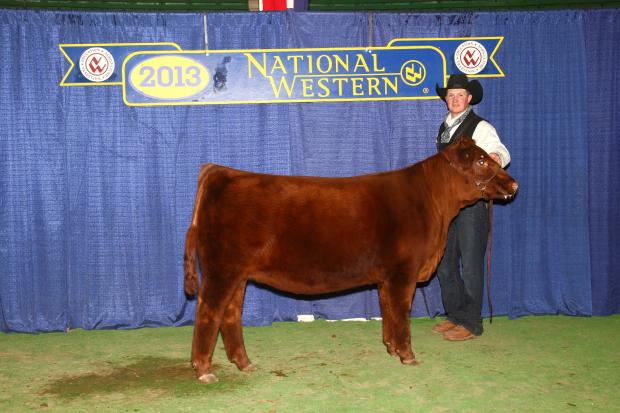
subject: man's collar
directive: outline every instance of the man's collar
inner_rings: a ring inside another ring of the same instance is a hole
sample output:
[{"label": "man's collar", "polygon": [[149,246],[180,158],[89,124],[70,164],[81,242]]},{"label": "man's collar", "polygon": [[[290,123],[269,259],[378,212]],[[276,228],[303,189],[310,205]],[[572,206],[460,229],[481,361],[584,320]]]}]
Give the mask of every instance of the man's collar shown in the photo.
[{"label": "man's collar", "polygon": [[448,126],[455,122],[458,118],[466,112],[471,106],[468,106],[465,110],[458,114],[454,116],[451,112],[448,112],[446,117],[445,121]]}]

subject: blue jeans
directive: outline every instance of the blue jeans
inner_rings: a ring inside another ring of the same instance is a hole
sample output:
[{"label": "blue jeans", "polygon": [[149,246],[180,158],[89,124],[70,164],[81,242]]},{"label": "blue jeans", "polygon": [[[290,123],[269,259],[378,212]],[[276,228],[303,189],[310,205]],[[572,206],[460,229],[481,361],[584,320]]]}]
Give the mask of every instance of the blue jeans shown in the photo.
[{"label": "blue jeans", "polygon": [[481,315],[484,286],[484,259],[487,245],[488,211],[486,201],[482,200],[470,206],[463,208],[449,226],[448,237],[445,253],[437,269],[437,275],[440,283],[443,303],[446,315],[451,322],[464,326],[474,335],[481,335],[483,331],[482,319]]}]

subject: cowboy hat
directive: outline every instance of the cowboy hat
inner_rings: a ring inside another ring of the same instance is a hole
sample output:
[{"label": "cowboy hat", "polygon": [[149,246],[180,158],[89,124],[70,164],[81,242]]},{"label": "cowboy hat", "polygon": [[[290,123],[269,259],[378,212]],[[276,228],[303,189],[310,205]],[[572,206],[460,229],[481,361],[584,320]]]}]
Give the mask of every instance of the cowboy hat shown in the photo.
[{"label": "cowboy hat", "polygon": [[465,74],[454,74],[449,77],[446,88],[440,88],[436,83],[436,93],[444,102],[448,89],[465,89],[473,96],[469,105],[476,105],[482,100],[483,94],[483,90],[482,86],[478,80],[469,80]]}]

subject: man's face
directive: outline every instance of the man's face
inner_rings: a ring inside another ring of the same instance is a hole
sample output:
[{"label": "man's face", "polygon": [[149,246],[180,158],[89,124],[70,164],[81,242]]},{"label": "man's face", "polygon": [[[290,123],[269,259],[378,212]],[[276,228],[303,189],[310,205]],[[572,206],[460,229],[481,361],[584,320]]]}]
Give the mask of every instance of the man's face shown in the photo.
[{"label": "man's face", "polygon": [[459,114],[466,110],[473,96],[465,89],[449,89],[446,94],[446,98],[445,98],[449,112],[454,116]]}]

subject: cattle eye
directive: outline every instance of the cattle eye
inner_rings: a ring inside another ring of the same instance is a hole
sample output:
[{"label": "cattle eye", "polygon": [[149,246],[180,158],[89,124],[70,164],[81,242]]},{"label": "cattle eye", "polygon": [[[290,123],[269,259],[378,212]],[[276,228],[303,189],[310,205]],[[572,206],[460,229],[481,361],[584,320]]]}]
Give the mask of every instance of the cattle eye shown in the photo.
[{"label": "cattle eye", "polygon": [[485,163],[484,159],[480,159],[479,161],[479,165],[484,165]]}]

